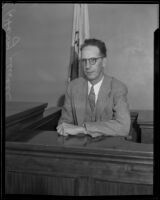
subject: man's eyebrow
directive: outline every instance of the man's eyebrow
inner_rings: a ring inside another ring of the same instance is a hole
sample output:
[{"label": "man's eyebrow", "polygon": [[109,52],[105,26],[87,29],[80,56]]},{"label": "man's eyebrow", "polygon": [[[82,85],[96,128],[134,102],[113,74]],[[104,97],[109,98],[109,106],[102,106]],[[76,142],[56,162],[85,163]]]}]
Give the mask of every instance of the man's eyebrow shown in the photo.
[{"label": "man's eyebrow", "polygon": [[86,60],[91,59],[96,59],[96,57],[93,57],[89,58],[81,58]]}]

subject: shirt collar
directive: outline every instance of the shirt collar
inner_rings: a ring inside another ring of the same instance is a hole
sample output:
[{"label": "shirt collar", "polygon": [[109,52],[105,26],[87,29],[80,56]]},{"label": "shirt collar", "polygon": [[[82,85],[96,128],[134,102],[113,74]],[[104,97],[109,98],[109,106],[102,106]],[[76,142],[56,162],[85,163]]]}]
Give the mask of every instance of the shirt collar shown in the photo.
[{"label": "shirt collar", "polygon": [[[94,84],[94,88],[100,85],[101,85],[102,82],[104,78],[104,75],[102,78],[98,83]],[[88,87],[91,88],[92,86],[93,85],[89,82],[91,81],[88,81]]]},{"label": "shirt collar", "polygon": [[[101,85],[104,78],[104,75],[101,80],[93,86],[95,91],[99,91],[99,89]],[[90,90],[92,86],[92,85],[88,80],[88,95],[90,91]]]}]

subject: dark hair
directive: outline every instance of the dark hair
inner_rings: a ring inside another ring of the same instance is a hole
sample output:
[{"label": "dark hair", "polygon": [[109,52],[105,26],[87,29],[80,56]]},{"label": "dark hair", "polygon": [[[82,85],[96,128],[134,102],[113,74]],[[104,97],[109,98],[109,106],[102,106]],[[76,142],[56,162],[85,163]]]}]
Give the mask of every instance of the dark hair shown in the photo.
[{"label": "dark hair", "polygon": [[107,55],[107,51],[105,43],[100,40],[96,39],[86,39],[83,44],[82,43],[80,50],[81,48],[81,52],[83,48],[87,46],[95,46],[99,48],[101,54],[106,57]]}]

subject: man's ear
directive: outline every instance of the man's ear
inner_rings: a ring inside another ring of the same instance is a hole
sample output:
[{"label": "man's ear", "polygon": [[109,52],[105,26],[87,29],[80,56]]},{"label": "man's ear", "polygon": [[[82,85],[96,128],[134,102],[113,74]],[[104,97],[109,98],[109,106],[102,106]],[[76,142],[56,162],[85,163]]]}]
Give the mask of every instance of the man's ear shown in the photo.
[{"label": "man's ear", "polygon": [[105,67],[107,63],[107,58],[105,56],[103,59],[103,67]]}]

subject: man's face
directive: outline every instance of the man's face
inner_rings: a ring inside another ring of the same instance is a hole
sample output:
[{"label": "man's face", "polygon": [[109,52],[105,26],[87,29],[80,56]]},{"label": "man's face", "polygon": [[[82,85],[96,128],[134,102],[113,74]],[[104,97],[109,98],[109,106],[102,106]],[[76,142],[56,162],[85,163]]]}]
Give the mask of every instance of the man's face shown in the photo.
[{"label": "man's face", "polygon": [[[89,45],[91,46],[87,46],[82,49],[82,64],[84,71],[84,73],[87,79],[93,84],[95,84],[100,81],[104,73],[104,65],[103,58],[100,53],[99,48],[95,46],[93,46]],[[97,59],[91,59],[89,58],[99,58]],[[85,60],[85,59],[90,59],[90,61],[89,63],[89,60]]]}]

